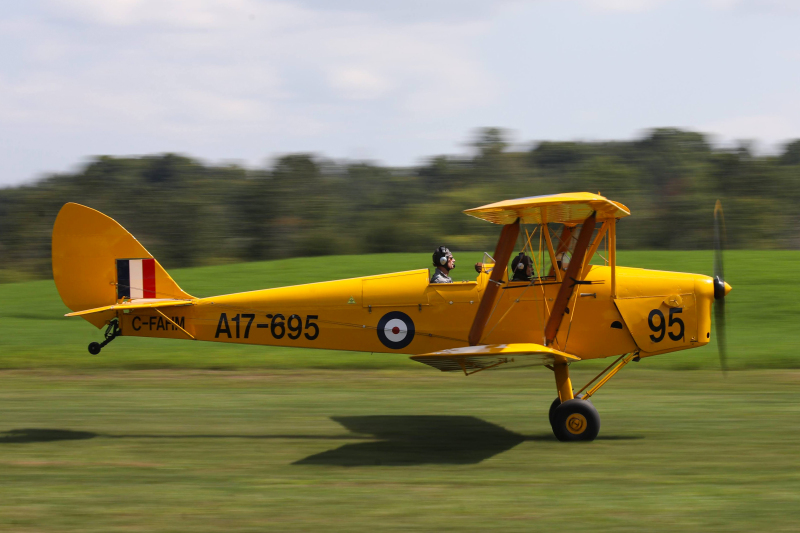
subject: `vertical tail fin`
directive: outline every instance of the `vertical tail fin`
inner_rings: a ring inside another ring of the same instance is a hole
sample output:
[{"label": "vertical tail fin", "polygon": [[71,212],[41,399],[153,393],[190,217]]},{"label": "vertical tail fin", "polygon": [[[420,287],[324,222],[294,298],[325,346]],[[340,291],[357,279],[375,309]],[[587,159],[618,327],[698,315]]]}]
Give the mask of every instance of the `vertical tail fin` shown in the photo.
[{"label": "vertical tail fin", "polygon": [[[65,305],[72,311],[81,311],[113,304],[123,299],[193,299],[191,295],[185,293],[145,248],[126,230],[117,222],[98,211],[76,203],[67,203],[61,209],[54,224],[52,240],[52,260],[53,274],[57,289]],[[113,311],[106,313],[87,315],[83,317],[99,328],[115,315]]]}]

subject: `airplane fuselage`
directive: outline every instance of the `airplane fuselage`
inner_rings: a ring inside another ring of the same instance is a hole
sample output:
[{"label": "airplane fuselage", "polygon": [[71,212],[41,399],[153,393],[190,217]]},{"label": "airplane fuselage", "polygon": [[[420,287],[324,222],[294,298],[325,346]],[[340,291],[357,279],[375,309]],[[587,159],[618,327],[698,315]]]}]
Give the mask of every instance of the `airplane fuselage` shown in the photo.
[{"label": "airplane fuselage", "polygon": [[[420,354],[468,345],[467,337],[489,276],[482,272],[475,281],[430,285],[428,269],[240,293],[196,299],[191,306],[164,309],[168,319],[152,309],[133,309],[120,315],[122,335],[188,339],[187,333],[199,340],[233,343],[347,350],[370,352]],[[643,356],[701,346],[709,343],[711,305],[714,298],[712,278],[701,275],[616,267],[616,298],[611,295],[610,267],[593,266],[581,284],[576,286],[553,346],[583,359],[600,358],[638,351]],[[553,277],[538,281],[503,283],[480,343],[543,343],[544,327],[560,284]]]}]

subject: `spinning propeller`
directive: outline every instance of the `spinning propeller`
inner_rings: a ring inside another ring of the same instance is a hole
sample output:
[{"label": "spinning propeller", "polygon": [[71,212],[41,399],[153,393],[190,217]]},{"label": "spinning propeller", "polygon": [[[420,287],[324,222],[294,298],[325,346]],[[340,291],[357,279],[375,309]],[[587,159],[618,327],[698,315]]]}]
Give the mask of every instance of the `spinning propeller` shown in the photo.
[{"label": "spinning propeller", "polygon": [[730,290],[730,286],[724,280],[724,275],[723,254],[725,239],[725,229],[724,216],[721,202],[717,200],[714,211],[714,246],[715,250],[714,261],[714,296],[716,301],[715,310],[715,322],[717,330],[717,341],[721,367],[723,372],[727,372],[727,351],[725,321],[725,296]]}]

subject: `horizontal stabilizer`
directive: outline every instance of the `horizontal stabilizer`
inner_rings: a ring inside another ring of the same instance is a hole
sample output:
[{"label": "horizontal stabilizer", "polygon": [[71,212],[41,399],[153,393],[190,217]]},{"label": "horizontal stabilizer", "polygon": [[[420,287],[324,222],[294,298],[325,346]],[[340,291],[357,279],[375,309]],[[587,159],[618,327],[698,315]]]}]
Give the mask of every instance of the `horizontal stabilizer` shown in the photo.
[{"label": "horizontal stabilizer", "polygon": [[515,344],[500,344],[471,346],[451,349],[414,356],[410,359],[429,365],[442,371],[462,371],[466,374],[489,369],[543,365],[554,363],[557,357],[575,361],[581,358],[542,345],[530,343],[519,343]]},{"label": "horizontal stabilizer", "polygon": [[69,313],[65,315],[66,317],[87,315],[109,311],[125,309],[139,309],[184,306],[193,305],[192,300],[158,299],[136,299],[138,300],[127,301],[111,305]]}]

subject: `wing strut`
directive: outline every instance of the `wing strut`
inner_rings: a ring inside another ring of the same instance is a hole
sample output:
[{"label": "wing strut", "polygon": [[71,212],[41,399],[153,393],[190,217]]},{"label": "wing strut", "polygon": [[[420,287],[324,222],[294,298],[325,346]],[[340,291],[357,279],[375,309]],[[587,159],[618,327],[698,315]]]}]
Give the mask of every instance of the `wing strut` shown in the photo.
[{"label": "wing strut", "polygon": [[546,347],[551,345],[557,334],[578,277],[583,267],[584,258],[596,225],[596,213],[592,213],[583,223],[575,248],[566,273],[560,287],[545,328]]},{"label": "wing strut", "polygon": [[495,265],[477,311],[468,338],[470,346],[479,344],[496,298],[504,274],[515,245],[519,233],[520,221],[518,217],[515,223],[504,225],[494,253]]}]

